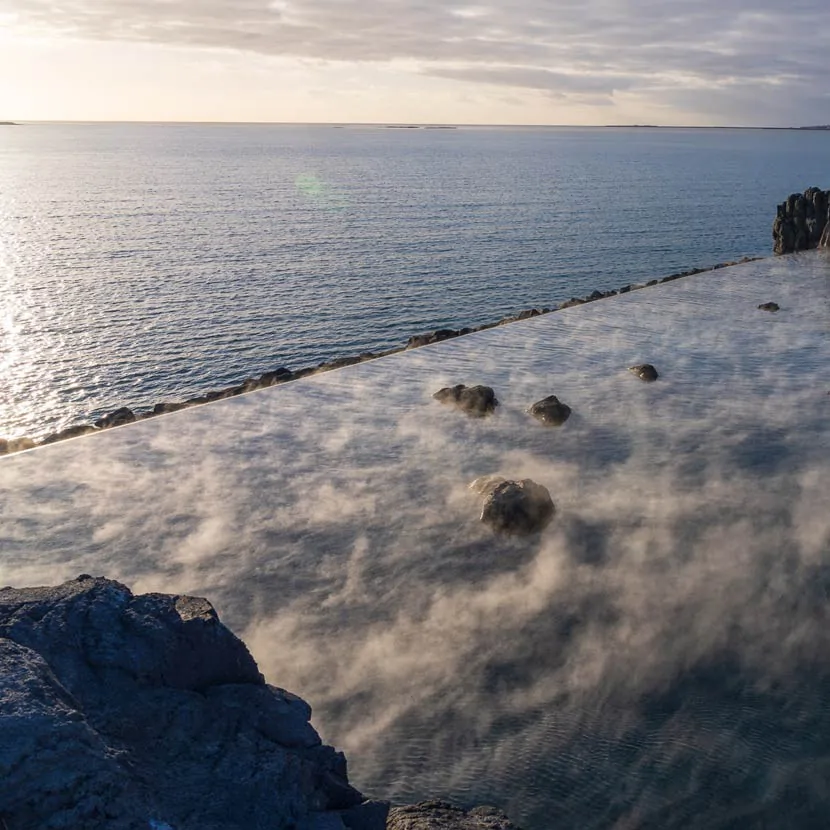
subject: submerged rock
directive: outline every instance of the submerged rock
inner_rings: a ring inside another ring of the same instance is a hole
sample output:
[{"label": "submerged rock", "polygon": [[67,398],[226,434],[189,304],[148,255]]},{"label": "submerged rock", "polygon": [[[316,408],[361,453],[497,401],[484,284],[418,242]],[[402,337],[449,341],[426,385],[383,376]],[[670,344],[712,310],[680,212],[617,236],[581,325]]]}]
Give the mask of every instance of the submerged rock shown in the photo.
[{"label": "submerged rock", "polygon": [[84,576],[55,588],[0,589],[0,814],[9,828],[112,830],[169,826],[178,830],[202,830],[208,826],[228,830],[277,830],[350,827],[383,828],[384,805],[363,806],[364,798],[348,783],[344,756],[322,743],[309,721],[311,708],[298,697],[266,683],[246,647],[221,622],[209,602],[198,598],[157,594],[136,596],[118,582]]},{"label": "submerged rock", "polygon": [[629,367],[629,371],[630,371],[643,381],[650,382],[656,381],[659,376],[655,367],[650,364],[640,364]]},{"label": "submerged rock", "polygon": [[758,305],[758,309],[771,312],[776,312],[780,310],[780,306],[774,302],[766,302]]},{"label": "submerged rock", "polygon": [[527,535],[539,532],[549,523],[555,512],[555,506],[547,489],[543,486],[529,479],[519,481],[503,479],[497,476],[490,476],[476,479],[469,487],[481,494],[486,496],[479,519],[499,533],[518,535]]},{"label": "submerged rock", "polygon": [[533,404],[528,410],[529,414],[544,424],[552,426],[560,426],[565,423],[570,416],[572,411],[567,405],[563,403],[555,395],[551,395]]},{"label": "submerged rock", "polygon": [[511,822],[505,814],[493,807],[477,807],[466,811],[443,801],[427,801],[419,804],[394,808],[390,811],[386,830],[521,830]]},{"label": "submerged rock", "polygon": [[442,388],[434,394],[433,398],[444,404],[450,404],[474,417],[482,417],[493,412],[498,404],[494,391],[491,387],[480,385],[470,387],[460,384],[453,387]]}]

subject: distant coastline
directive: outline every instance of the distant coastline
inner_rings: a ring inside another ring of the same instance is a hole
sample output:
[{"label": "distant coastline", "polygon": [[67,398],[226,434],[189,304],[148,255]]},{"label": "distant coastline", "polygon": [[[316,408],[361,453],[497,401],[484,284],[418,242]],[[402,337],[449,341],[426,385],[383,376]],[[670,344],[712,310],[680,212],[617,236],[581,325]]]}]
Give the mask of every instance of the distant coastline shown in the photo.
[{"label": "distant coastline", "polygon": [[688,130],[754,130],[777,131],[830,131],[830,125],[800,126],[722,126],[674,125],[632,124],[604,125],[606,129],[637,129],[660,130],[675,130],[679,129]]},{"label": "distant coastline", "polygon": [[18,126],[20,125],[15,122],[11,121],[0,121],[0,126]]}]

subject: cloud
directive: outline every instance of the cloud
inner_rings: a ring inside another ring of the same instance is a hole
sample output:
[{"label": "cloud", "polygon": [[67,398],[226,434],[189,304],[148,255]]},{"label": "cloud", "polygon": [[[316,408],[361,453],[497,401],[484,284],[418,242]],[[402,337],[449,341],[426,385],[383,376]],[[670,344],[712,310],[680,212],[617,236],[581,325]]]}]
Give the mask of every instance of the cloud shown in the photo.
[{"label": "cloud", "polygon": [[[799,0],[785,6],[766,0],[750,3],[745,0],[592,0],[516,0],[485,3],[445,3],[440,0],[388,0],[369,4],[351,0],[67,0],[0,0],[0,12],[12,13],[20,25],[87,38],[237,50],[264,55],[316,60],[381,63],[408,62],[420,73],[457,81],[520,88],[597,103],[621,91],[643,96],[657,106],[697,107],[717,120],[733,111],[730,91],[743,88],[747,102],[760,95],[772,101],[763,117],[776,118],[776,104],[807,117],[815,103],[811,90],[823,88],[830,62],[827,51],[830,23],[822,0]],[[705,100],[691,102],[684,96],[702,89]],[[744,117],[752,120],[752,107],[745,106]]]}]

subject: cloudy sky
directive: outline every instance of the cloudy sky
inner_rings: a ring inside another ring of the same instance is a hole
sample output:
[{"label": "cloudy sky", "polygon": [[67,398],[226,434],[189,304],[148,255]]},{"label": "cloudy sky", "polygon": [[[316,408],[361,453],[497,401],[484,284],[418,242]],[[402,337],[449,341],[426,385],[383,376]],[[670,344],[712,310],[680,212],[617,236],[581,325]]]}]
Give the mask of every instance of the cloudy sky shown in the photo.
[{"label": "cloudy sky", "polygon": [[798,125],[830,122],[830,16],[825,0],[511,0],[247,0],[0,0],[0,118],[50,119],[597,124],[612,123]]}]

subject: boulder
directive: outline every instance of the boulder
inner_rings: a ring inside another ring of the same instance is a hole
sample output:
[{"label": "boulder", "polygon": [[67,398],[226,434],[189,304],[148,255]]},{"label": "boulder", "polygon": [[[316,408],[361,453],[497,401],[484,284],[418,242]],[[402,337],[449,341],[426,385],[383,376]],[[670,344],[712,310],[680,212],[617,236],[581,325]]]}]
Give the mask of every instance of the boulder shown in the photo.
[{"label": "boulder", "polygon": [[778,304],[774,302],[766,302],[759,305],[757,309],[772,312],[776,312],[781,309]]},{"label": "boulder", "polygon": [[130,408],[122,407],[106,415],[94,422],[94,426],[98,428],[106,428],[124,425],[136,421],[136,416]]},{"label": "boulder", "polygon": [[311,708],[294,695],[266,683],[246,647],[222,624],[209,601],[181,595],[148,594],[136,597],[121,583],[84,576],[54,588],[0,589],[0,814],[9,828],[67,828],[104,829],[170,827],[180,830],[283,830],[320,827],[375,827],[384,805],[363,805],[364,799],[348,782],[344,756],[322,743],[309,721]]},{"label": "boulder", "polygon": [[9,454],[34,448],[36,445],[34,441],[26,436],[14,439],[0,439],[0,455]]},{"label": "boulder", "polygon": [[648,382],[652,382],[657,380],[659,376],[655,367],[650,364],[640,364],[629,367],[629,371],[642,380]]},{"label": "boulder", "polygon": [[153,410],[153,414],[157,415],[175,412],[187,408],[191,405],[187,402],[163,402],[155,404]]},{"label": "boulder", "polygon": [[261,386],[268,386],[287,381],[293,378],[293,373],[285,367],[279,367],[275,370],[263,373],[259,379]]},{"label": "boulder", "polygon": [[48,435],[41,440],[40,444],[47,445],[59,441],[82,436],[99,430],[95,427],[88,424],[79,424],[67,428],[61,431]]},{"label": "boulder", "polygon": [[490,525],[495,532],[513,535],[528,535],[540,532],[550,522],[555,512],[555,507],[548,490],[543,486],[529,479],[524,479],[520,481],[500,479],[494,475],[477,479],[470,485],[471,489],[485,496],[480,519],[484,523]]},{"label": "boulder", "polygon": [[775,254],[785,254],[819,247],[830,241],[828,230],[830,214],[830,191],[824,191],[816,187],[810,187],[802,194],[794,193],[778,206],[772,230]]},{"label": "boulder", "polygon": [[529,413],[543,424],[551,426],[560,426],[565,423],[571,414],[571,409],[554,395],[551,395],[533,404],[528,410]]},{"label": "boulder", "polygon": [[423,334],[411,336],[408,340],[406,346],[407,349],[419,347],[439,342],[459,336],[462,331],[450,329],[439,329],[434,331]]},{"label": "boulder", "polygon": [[521,830],[512,823],[504,813],[492,807],[477,807],[466,811],[443,801],[429,801],[418,804],[391,808],[385,830]]},{"label": "boulder", "polygon": [[462,411],[474,417],[483,417],[493,412],[498,404],[494,391],[491,387],[480,385],[470,387],[460,384],[453,387],[442,388],[434,394],[433,398],[444,404],[454,405]]}]

